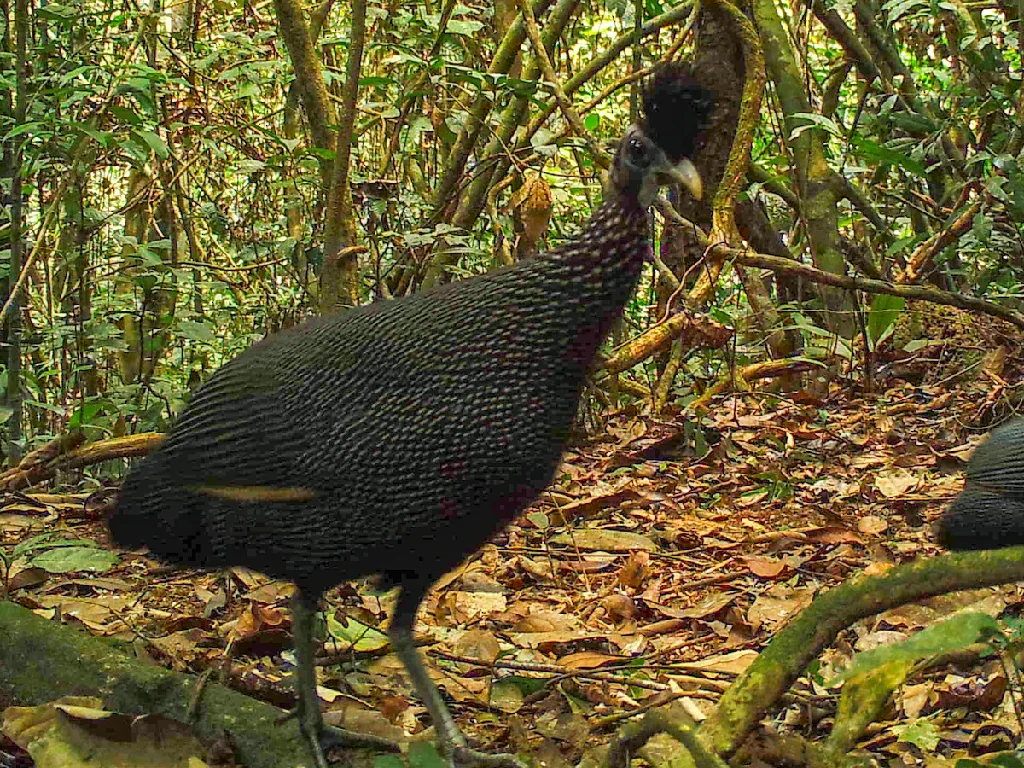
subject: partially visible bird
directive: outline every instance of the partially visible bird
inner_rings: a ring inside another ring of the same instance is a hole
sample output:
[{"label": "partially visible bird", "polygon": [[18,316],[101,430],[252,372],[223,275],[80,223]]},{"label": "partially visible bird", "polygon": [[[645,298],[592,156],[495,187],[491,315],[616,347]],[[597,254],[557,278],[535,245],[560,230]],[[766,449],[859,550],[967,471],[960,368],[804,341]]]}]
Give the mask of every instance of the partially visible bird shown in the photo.
[{"label": "partially visible bird", "polygon": [[1017,419],[993,431],[971,456],[966,471],[967,481],[964,489],[945,512],[938,523],[938,539],[940,544],[952,550],[995,549],[1024,544],[1024,419]]},{"label": "partially visible bird", "polygon": [[399,300],[372,304],[314,320],[265,339],[217,371],[195,396],[159,449],[130,472],[109,523],[116,542],[127,547],[147,546],[156,556],[177,564],[210,568],[242,564],[298,585],[293,608],[299,723],[318,768],[327,766],[323,750],[339,735],[324,727],[315,690],[312,621],[322,592],[344,580],[375,574],[401,589],[388,634],[436,728],[441,752],[456,764],[516,765],[513,757],[471,751],[428,675],[414,644],[412,631],[418,606],[429,587],[483,544],[537,497],[552,479],[575,417],[587,373],[604,337],[623,310],[651,253],[646,212],[660,186],[678,182],[700,197],[702,185],[691,159],[713,103],[710,94],[693,80],[684,64],[659,68],[645,88],[642,120],[628,129],[615,154],[603,201],[576,240],[526,262]]}]

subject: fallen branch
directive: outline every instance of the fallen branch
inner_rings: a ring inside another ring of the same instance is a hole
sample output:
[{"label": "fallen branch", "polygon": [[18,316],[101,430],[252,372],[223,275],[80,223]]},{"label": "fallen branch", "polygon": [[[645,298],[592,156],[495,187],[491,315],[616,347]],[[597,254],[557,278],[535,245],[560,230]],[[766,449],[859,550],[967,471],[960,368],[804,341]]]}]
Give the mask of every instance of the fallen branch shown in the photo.
[{"label": "fallen branch", "polygon": [[[965,233],[972,228],[975,217],[981,208],[982,200],[976,200],[970,205],[951,223],[933,236],[918,246],[907,261],[907,267],[897,275],[898,284],[914,284],[921,280],[925,272],[933,267],[935,257],[961,237]],[[964,192],[965,196],[970,190],[969,186]]]},{"label": "fallen branch", "polygon": [[952,554],[920,560],[894,568],[879,576],[856,576],[818,597],[775,637],[723,695],[718,705],[700,729],[701,740],[717,754],[726,757],[731,756],[768,710],[773,707],[803,673],[807,665],[832,643],[840,632],[858,620],[915,601],[955,591],[1011,583],[1024,579],[1024,546],[999,550]]},{"label": "fallen branch", "polygon": [[613,375],[625,371],[670,345],[677,338],[681,340],[684,350],[695,347],[720,348],[732,337],[732,330],[709,319],[696,317],[687,312],[680,312],[653,326],[619,348],[612,355],[600,361],[600,370],[606,374]]},{"label": "fallen branch", "polygon": [[148,454],[154,450],[163,438],[162,433],[146,433],[103,440],[81,446],[81,433],[73,433],[51,442],[44,448],[29,454],[17,466],[0,474],[0,491],[16,491],[39,483],[55,476],[59,470],[78,469],[108,460],[140,457]]},{"label": "fallen branch", "polygon": [[756,363],[737,369],[731,369],[715,383],[689,404],[688,410],[692,411],[702,408],[706,408],[711,399],[730,389],[740,390],[744,391],[749,389],[748,381],[764,378],[774,378],[789,374],[813,370],[819,366],[812,361],[802,358],[789,358],[778,360],[772,360]]}]

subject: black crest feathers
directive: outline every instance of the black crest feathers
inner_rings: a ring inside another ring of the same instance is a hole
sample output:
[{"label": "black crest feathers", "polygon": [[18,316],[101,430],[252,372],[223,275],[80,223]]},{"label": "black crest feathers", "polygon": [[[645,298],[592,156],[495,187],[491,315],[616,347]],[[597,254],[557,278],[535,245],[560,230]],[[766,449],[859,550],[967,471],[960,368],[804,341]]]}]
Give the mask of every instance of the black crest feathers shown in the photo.
[{"label": "black crest feathers", "polygon": [[678,162],[682,157],[693,157],[697,139],[707,125],[714,102],[713,94],[694,80],[690,66],[683,62],[666,62],[656,67],[643,92],[641,127],[647,136],[663,150],[673,162]]}]

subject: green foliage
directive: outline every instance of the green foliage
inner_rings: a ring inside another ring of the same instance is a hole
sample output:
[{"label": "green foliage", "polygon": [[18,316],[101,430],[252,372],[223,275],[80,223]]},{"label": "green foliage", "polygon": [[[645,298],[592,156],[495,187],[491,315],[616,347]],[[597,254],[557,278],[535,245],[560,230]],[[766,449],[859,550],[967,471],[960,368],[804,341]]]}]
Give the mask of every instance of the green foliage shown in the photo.
[{"label": "green foliage", "polygon": [[880,294],[873,298],[867,321],[867,335],[872,347],[876,347],[892,334],[898,319],[905,307],[906,301],[902,297]]},{"label": "green foliage", "polygon": [[340,642],[345,650],[360,651],[375,651],[387,647],[389,643],[387,636],[378,630],[362,623],[352,617],[345,617],[344,622],[338,620],[332,613],[326,616],[326,622],[328,633],[331,637]]},{"label": "green foliage", "polygon": [[933,754],[940,741],[940,733],[935,723],[929,719],[920,718],[905,725],[897,725],[893,727],[894,732],[898,735],[899,741],[913,744],[926,754]]},{"label": "green foliage", "polygon": [[857,654],[850,666],[835,677],[834,684],[851,681],[869,674],[875,670],[895,662],[915,662],[938,655],[951,653],[1000,634],[999,624],[991,616],[981,613],[963,613],[923,630],[900,642],[886,645]]},{"label": "green foliage", "polygon": [[26,567],[38,567],[50,573],[60,574],[79,572],[104,572],[114,567],[118,562],[117,555],[87,539],[66,539],[53,532],[38,535],[21,541],[9,550],[0,548],[0,565],[3,569],[3,585],[5,593],[14,564],[20,563]]},{"label": "green foliage", "polygon": [[977,760],[968,758],[960,759],[956,761],[954,768],[991,768],[996,765],[999,768],[1024,768],[1024,760],[1015,755],[1005,754],[1001,754],[981,762]]},{"label": "green foliage", "polygon": [[[255,12],[220,0],[188,20],[184,8],[110,8],[88,2],[41,5],[30,20],[28,117],[16,125],[9,105],[0,108],[0,136],[24,140],[28,242],[46,244],[45,269],[30,281],[22,377],[29,442],[40,442],[73,426],[98,437],[165,427],[197,381],[256,340],[315,313],[328,209],[324,175],[335,159],[333,147],[314,146],[292,89],[295,76],[270,7]],[[1024,216],[1024,173],[1019,150],[1019,23],[997,7],[981,9],[929,0],[889,0],[880,6],[879,31],[905,71],[890,82],[862,76],[813,14],[790,19],[807,107],[786,115],[783,101],[768,99],[751,148],[756,167],[743,195],[765,209],[769,235],[804,263],[823,263],[808,228],[818,186],[796,183],[795,164],[808,141],[821,142],[822,161],[835,176],[834,245],[857,244],[887,277],[897,274],[908,256],[980,194],[987,198],[966,232],[935,256],[936,283],[1012,304],[1024,293],[1020,254]],[[432,259],[443,256],[447,274],[457,278],[494,268],[496,245],[514,243],[523,223],[511,202],[526,173],[539,174],[552,189],[551,225],[541,245],[554,247],[571,236],[597,200],[599,177],[593,156],[557,112],[541,123],[533,119],[552,102],[550,86],[531,72],[524,42],[509,72],[492,66],[503,23],[491,3],[464,1],[443,9],[422,4],[369,5],[370,33],[362,70],[351,169],[357,242],[370,246],[359,262],[358,289],[362,302],[415,291]],[[615,0],[582,9],[555,47],[554,62],[593,139],[615,139],[630,119],[632,55],[643,68],[663,56],[680,28],[671,26],[633,46],[623,36],[674,7],[659,0]],[[762,360],[771,333],[752,312],[743,284],[727,269],[701,312],[740,331],[730,353],[699,351],[686,358],[672,394],[682,403],[732,364]],[[795,296],[782,279],[761,279],[795,345],[792,354],[824,364],[858,360],[860,342],[835,337],[820,293],[804,283]],[[350,44],[348,6],[334,5],[316,41],[326,84],[337,100]],[[436,196],[456,141],[475,125],[474,104],[484,97],[491,103],[469,162],[455,170],[454,198],[438,206]],[[626,336],[648,327],[661,314],[665,288],[651,272],[628,309]],[[867,317],[868,345],[883,355],[903,302],[873,295]],[[666,252],[666,262],[692,286],[699,255]],[[11,93],[16,85],[13,51],[0,51],[0,87]],[[9,276],[10,236],[6,217],[0,215],[0,280]],[[473,181],[489,174],[494,197],[464,198]],[[861,35],[850,1],[826,3]],[[451,224],[458,210],[476,205],[481,210],[458,227]],[[580,74],[611,50],[619,52],[588,78]],[[661,364],[648,361],[641,375],[655,382]],[[859,191],[859,199],[843,197],[847,181]],[[773,81],[770,92],[783,95],[789,83]],[[45,232],[40,226],[52,203],[55,214]]]},{"label": "green foliage", "polygon": [[410,743],[407,756],[410,768],[447,768],[448,762],[441,756],[436,747],[432,742],[422,741],[414,741]]}]

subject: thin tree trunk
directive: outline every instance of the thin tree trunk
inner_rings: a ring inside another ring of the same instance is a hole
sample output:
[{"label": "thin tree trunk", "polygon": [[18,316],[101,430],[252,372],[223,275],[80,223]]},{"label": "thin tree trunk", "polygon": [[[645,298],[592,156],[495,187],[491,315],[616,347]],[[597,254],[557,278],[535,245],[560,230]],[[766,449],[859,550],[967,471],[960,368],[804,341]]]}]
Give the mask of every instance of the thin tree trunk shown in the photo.
[{"label": "thin tree trunk", "polygon": [[320,311],[325,314],[337,309],[358,304],[360,296],[358,266],[358,249],[354,248],[357,236],[349,178],[350,160],[359,91],[359,82],[365,38],[366,0],[352,0],[349,52],[335,147],[335,156],[326,212],[324,258],[319,291]]},{"label": "thin tree trunk", "polygon": [[[11,411],[8,421],[8,428],[6,452],[12,461],[17,461],[22,453],[21,340],[21,306],[14,286],[8,299],[11,304],[7,317],[7,404]],[[21,274],[24,248],[22,171],[23,167],[23,135],[19,134],[12,140],[10,169],[11,175],[11,236],[10,275],[12,280]],[[27,40],[29,32],[28,0],[15,0],[14,19],[15,37],[16,93],[14,109],[16,126],[24,125],[27,119]]]}]

